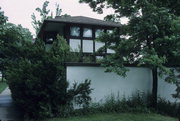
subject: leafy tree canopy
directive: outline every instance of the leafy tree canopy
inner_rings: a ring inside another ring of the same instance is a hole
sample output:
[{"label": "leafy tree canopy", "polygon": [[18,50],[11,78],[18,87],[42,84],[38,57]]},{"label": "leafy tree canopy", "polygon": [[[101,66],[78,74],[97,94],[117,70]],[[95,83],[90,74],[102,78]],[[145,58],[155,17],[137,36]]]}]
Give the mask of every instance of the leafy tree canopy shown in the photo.
[{"label": "leafy tree canopy", "polygon": [[17,25],[10,23],[7,22],[7,17],[5,16],[3,11],[0,11],[0,19],[1,23],[0,24],[0,70],[4,72],[5,66],[8,62],[10,58],[11,59],[15,60],[17,58],[17,54],[13,52],[16,51],[17,51],[16,48],[17,47],[23,46],[23,44],[25,41],[32,42],[33,39],[32,36],[31,32],[26,28],[24,28],[20,25]]},{"label": "leafy tree canopy", "polygon": [[180,61],[180,37],[179,33],[180,21],[179,15],[180,15],[179,11],[180,1],[176,0],[143,0],[80,0],[80,3],[88,3],[91,8],[95,11],[99,13],[103,13],[104,8],[114,8],[114,14],[108,16],[105,18],[114,21],[118,21],[116,20],[122,17],[130,18],[128,24],[124,25],[123,24],[119,31],[118,29],[112,34],[105,34],[99,38],[99,41],[103,41],[107,43],[107,48],[113,49],[116,53],[110,56],[105,59],[105,64],[108,68],[109,71],[115,71],[121,75],[125,75],[126,70],[121,71],[124,69],[124,64],[128,63],[145,64],[152,68],[157,67],[161,70],[161,72],[167,73],[171,72],[166,68],[165,68],[164,64],[178,64]]},{"label": "leafy tree canopy", "polygon": [[[38,20],[34,12],[31,16],[32,20],[32,25],[36,32],[36,34],[39,32],[40,28],[43,23],[44,20],[49,18],[53,18],[53,13],[49,8],[48,10],[49,1],[45,1],[42,6],[42,8],[38,7],[35,9],[39,14],[40,18],[41,16],[40,20]],[[56,8],[55,9],[55,15],[58,16],[66,17],[67,16],[71,16],[67,14],[61,15],[62,11],[62,9],[61,9],[59,4],[55,4]]]},{"label": "leafy tree canopy", "polygon": [[137,14],[141,11],[138,10],[144,10],[142,9],[146,8],[147,4],[151,4],[157,7],[162,8],[160,7],[164,7],[168,9],[169,9],[169,13],[172,13],[179,16],[180,14],[180,10],[179,5],[180,7],[180,1],[178,0],[79,0],[81,4],[82,3],[88,3],[91,8],[95,11],[99,13],[103,13],[103,8],[113,8],[115,13],[119,15],[119,17],[124,16],[129,16],[129,17],[133,15]]},{"label": "leafy tree canopy", "polygon": [[7,19],[7,18],[8,17],[4,16],[4,12],[3,11],[2,12],[0,7],[0,9],[0,42],[1,40],[2,35],[3,37],[4,31],[4,24],[6,23]]},{"label": "leafy tree canopy", "polygon": [[10,51],[13,51],[13,49],[16,49],[15,53],[16,57],[15,59],[9,59],[9,60],[6,66],[6,78],[10,87],[14,101],[23,112],[26,117],[35,119],[38,118],[47,118],[60,116],[64,117],[69,116],[74,110],[73,104],[79,105],[84,107],[88,106],[91,99],[90,94],[92,90],[90,87],[90,80],[86,80],[82,83],[75,83],[71,85],[72,87],[69,86],[69,82],[66,79],[66,73],[65,62],[71,59],[70,50],[66,40],[59,36],[57,38],[53,43],[52,47],[48,51],[45,44],[42,40],[38,40],[32,43],[25,41],[22,46],[11,46]]},{"label": "leafy tree canopy", "polygon": [[[175,75],[174,76],[174,71],[167,67],[167,65],[179,65],[180,59],[180,1],[178,0],[79,0],[80,3],[87,3],[94,11],[99,13],[103,13],[103,9],[110,8],[114,9],[114,13],[106,17],[105,20],[108,20],[117,22],[121,17],[125,17],[129,19],[128,23],[117,29],[111,34],[103,34],[99,37],[98,41],[102,41],[108,43],[104,46],[115,51],[115,53],[106,57],[103,62],[102,65],[106,67],[106,72],[115,72],[120,75],[125,76],[128,69],[124,67],[127,63],[141,65],[145,65],[152,69],[153,81],[153,87],[152,91],[153,97],[152,106],[156,107],[157,97],[157,68],[160,76],[164,74],[169,75],[166,81],[175,83],[179,82]],[[179,97],[179,86],[177,86],[177,93],[176,97]]]}]

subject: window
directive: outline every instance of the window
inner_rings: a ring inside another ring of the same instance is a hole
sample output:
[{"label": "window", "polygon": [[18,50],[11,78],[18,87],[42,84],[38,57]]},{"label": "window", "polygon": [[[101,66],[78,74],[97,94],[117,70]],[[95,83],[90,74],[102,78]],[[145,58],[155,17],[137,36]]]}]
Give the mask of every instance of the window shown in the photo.
[{"label": "window", "polygon": [[98,62],[102,60],[103,59],[105,58],[102,56],[96,56],[96,61]]},{"label": "window", "polygon": [[79,37],[80,35],[80,27],[70,27],[70,35],[73,36]]},{"label": "window", "polygon": [[107,53],[115,53],[115,51],[111,49],[107,49]]},{"label": "window", "polygon": [[101,42],[97,42],[96,40],[95,45],[95,51],[99,51],[97,50],[105,45],[105,43]]},{"label": "window", "polygon": [[93,53],[93,40],[83,40],[83,52]]},{"label": "window", "polygon": [[47,39],[46,37],[46,42],[49,43],[53,43],[54,39],[50,37],[48,37]]},{"label": "window", "polygon": [[72,50],[70,51],[76,52],[80,52],[81,44],[81,40],[79,39],[70,39],[69,42],[70,47]]},{"label": "window", "polygon": [[56,33],[54,32],[49,32],[45,34],[45,40],[46,44],[52,44],[53,42],[56,38]]},{"label": "window", "polygon": [[92,29],[88,28],[84,28],[83,31],[83,37],[92,37]]},{"label": "window", "polygon": [[[111,49],[107,49],[107,53],[115,53],[115,51]],[[111,46],[114,46],[116,44],[112,43]]]},{"label": "window", "polygon": [[113,30],[107,30],[107,33],[111,34],[112,32],[113,34]]},{"label": "window", "polygon": [[102,32],[104,32],[104,30],[102,29],[96,29],[95,34],[96,39],[98,37],[99,37]]}]

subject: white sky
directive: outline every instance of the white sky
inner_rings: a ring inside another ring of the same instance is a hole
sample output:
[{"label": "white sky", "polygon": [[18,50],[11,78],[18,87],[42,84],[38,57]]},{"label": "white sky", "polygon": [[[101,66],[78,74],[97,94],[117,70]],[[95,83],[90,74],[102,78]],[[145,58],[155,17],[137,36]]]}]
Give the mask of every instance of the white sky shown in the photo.
[{"label": "white sky", "polygon": [[[5,16],[7,16],[9,21],[10,22],[16,24],[20,24],[24,27],[29,29],[31,32],[35,33],[33,28],[31,24],[32,18],[31,20],[31,15],[34,11],[35,15],[37,15],[39,14],[35,12],[35,9],[38,7],[42,8],[42,6],[45,0],[0,0],[0,7],[2,8],[1,10],[5,12]],[[96,13],[92,11],[92,9],[86,4],[81,4],[77,1],[79,0],[49,0],[50,3],[49,4],[48,9],[52,10],[50,11],[55,11],[55,3],[60,4],[60,8],[62,9],[62,14],[68,14],[72,16],[85,16],[99,19],[103,19],[105,16],[106,15],[112,12],[113,11],[108,10],[104,11],[104,14],[102,15]],[[53,12],[54,14],[56,13],[54,12]]]}]

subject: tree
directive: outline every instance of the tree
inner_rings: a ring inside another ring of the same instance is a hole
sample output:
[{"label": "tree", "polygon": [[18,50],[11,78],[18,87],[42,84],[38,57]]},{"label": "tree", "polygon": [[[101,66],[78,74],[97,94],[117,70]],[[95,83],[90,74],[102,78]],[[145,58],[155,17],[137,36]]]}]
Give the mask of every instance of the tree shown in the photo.
[{"label": "tree", "polygon": [[13,51],[17,51],[16,48],[16,47],[23,46],[23,41],[27,41],[32,42],[32,38],[33,40],[31,33],[27,28],[23,28],[21,25],[17,25],[10,23],[7,22],[7,17],[3,15],[5,14],[2,12],[0,12],[0,57],[0,69],[2,73],[3,78],[6,70],[6,65],[8,64],[9,60],[16,60],[18,58],[18,54]]},{"label": "tree", "polygon": [[[42,25],[44,20],[49,18],[53,18],[53,12],[49,9],[47,8],[49,4],[49,1],[45,1],[42,6],[42,8],[37,7],[36,10],[39,14],[41,18],[40,19],[39,21],[33,12],[32,16],[31,14],[32,21],[32,25],[35,30],[37,36],[38,31],[39,33],[40,28]],[[61,15],[62,11],[62,9],[61,9],[59,4],[55,4],[56,8],[55,10],[55,14],[56,16],[60,16],[64,17],[71,16],[67,14]]]},{"label": "tree", "polygon": [[78,84],[76,83],[72,85],[72,88],[69,87],[69,83],[66,79],[65,62],[71,58],[68,44],[67,44],[66,40],[59,36],[58,36],[57,40],[54,41],[51,49],[47,51],[44,43],[42,40],[38,40],[34,43],[24,42],[23,46],[17,47],[14,53],[18,53],[18,59],[10,61],[7,67],[6,76],[8,81],[9,87],[12,93],[12,97],[16,105],[21,109],[25,116],[35,119],[40,118],[44,118],[60,116],[63,117],[68,116],[74,109],[73,104],[75,103],[82,106],[86,107],[91,99],[89,94],[90,94],[92,90],[90,87],[90,81],[86,80],[82,83]]},{"label": "tree", "polygon": [[4,26],[6,24],[7,18],[8,17],[4,16],[4,12],[2,11],[1,10],[1,6],[0,9],[0,70],[2,74],[2,82],[4,78],[3,77],[3,71],[2,60],[3,56],[2,52],[3,42],[2,37],[3,37],[5,33]]},{"label": "tree", "polygon": [[39,12],[41,19],[39,20],[38,21],[34,13],[31,15],[32,21],[32,25],[36,32],[36,35],[38,33],[42,24],[44,20],[44,19],[51,18],[53,17],[49,15],[50,11],[51,10],[47,9],[49,2],[50,1],[45,1],[43,4],[42,8],[37,7],[36,10],[38,12]]},{"label": "tree", "polygon": [[[180,14],[179,10],[180,2],[179,0],[157,0],[159,1],[153,0],[78,0],[82,3],[88,3],[89,5],[95,12],[102,13],[104,8],[114,8],[114,14],[110,15],[111,20],[116,20],[126,16],[129,20],[128,24],[122,26],[122,28],[116,30],[111,34],[104,34],[97,40],[102,41],[107,43],[105,46],[108,48],[115,50],[115,54],[110,55],[105,58],[103,65],[107,67],[107,71],[113,71],[119,74],[124,76],[128,70],[125,68],[125,64],[129,63],[130,64],[145,65],[152,69],[153,81],[153,87],[152,92],[153,98],[152,105],[156,108],[157,100],[157,82],[158,74],[162,76],[164,74],[172,74],[172,71],[166,66],[171,64],[177,65],[180,61],[180,40],[179,27],[180,23],[179,18]],[[168,81],[173,81],[176,79],[172,79]]]}]

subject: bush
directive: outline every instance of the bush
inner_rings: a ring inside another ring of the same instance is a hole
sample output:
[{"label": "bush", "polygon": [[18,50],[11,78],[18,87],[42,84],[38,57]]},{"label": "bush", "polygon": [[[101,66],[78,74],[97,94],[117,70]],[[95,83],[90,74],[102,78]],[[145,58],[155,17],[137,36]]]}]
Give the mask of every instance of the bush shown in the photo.
[{"label": "bush", "polygon": [[84,109],[77,111],[76,111],[75,115],[79,115],[83,114],[83,115],[87,113],[95,113],[100,112],[107,113],[118,112],[116,113],[129,112],[139,112],[148,113],[151,111],[147,108],[147,104],[145,100],[144,99],[144,93],[140,94],[140,92],[135,93],[137,94],[132,95],[132,97],[128,98],[123,97],[122,100],[118,95],[116,98],[116,96],[112,94],[105,99],[105,100],[98,103],[92,103],[89,107],[88,109],[84,110]]},{"label": "bush", "polygon": [[34,44],[30,44],[24,43],[24,46],[17,48],[19,53],[18,59],[9,62],[6,73],[6,78],[8,81],[12,94],[12,96],[15,102],[21,109],[24,113],[26,117],[33,118],[43,118],[59,116],[67,116],[73,109],[73,103],[75,102],[76,104],[83,105],[83,107],[86,107],[91,99],[89,95],[91,93],[90,82],[89,80],[85,80],[85,82],[80,84],[75,83],[71,89],[68,88],[69,85],[66,79],[65,62],[70,59],[70,49],[66,42],[62,37],[58,37],[58,38],[53,44],[52,48],[47,51],[43,42],[39,40]]},{"label": "bush", "polygon": [[168,101],[164,100],[166,99],[160,98],[159,99],[157,105],[157,111],[162,114],[168,115],[174,117],[179,117],[180,119],[180,104],[178,103],[172,103]]}]

